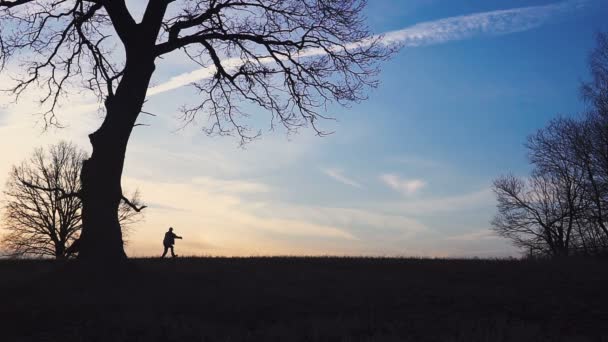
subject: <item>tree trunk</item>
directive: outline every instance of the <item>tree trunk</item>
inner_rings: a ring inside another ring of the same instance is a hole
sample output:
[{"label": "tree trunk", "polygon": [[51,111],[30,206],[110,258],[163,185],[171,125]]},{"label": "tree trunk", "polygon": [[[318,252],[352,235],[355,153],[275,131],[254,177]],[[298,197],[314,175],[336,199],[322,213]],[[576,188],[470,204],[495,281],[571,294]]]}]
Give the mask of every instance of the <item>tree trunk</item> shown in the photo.
[{"label": "tree trunk", "polygon": [[61,242],[55,245],[55,258],[59,260],[61,260],[65,259],[65,246],[62,241]]},{"label": "tree trunk", "polygon": [[124,75],[117,88],[115,94],[108,96],[105,102],[107,112],[103,123],[99,129],[89,136],[92,147],[92,156],[83,163],[81,174],[82,198],[82,221],[83,225],[80,244],[79,259],[88,260],[113,262],[126,260],[126,255],[124,251],[121,228],[118,217],[118,209],[122,196],[121,180],[127,144],[132,130],[143,105],[150,79],[155,67],[153,58],[142,53],[130,57],[128,53]]}]

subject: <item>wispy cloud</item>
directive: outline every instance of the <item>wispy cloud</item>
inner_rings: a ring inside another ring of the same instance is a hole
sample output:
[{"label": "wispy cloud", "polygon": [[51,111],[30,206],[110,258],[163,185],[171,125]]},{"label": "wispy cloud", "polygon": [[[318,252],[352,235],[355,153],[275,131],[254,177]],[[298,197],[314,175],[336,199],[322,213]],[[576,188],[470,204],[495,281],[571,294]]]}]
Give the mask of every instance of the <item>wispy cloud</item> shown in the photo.
[{"label": "wispy cloud", "polygon": [[362,185],[356,181],[344,175],[343,171],[341,169],[331,168],[325,168],[327,169],[322,169],[322,172],[328,176],[339,182],[344,184],[347,185],[358,188],[362,188]]},{"label": "wispy cloud", "polygon": [[222,180],[209,177],[197,177],[192,180],[192,184],[205,187],[207,191],[217,193],[240,194],[265,193],[271,191],[271,188],[265,184],[240,180]]},{"label": "wispy cloud", "polygon": [[416,235],[429,231],[429,227],[418,220],[398,213],[394,214],[385,213],[382,209],[374,209],[350,207],[340,207],[308,205],[301,205],[290,203],[267,203],[267,205],[256,207],[256,213],[266,218],[279,218],[294,221],[304,221],[321,226],[335,227],[343,231],[356,233],[358,238],[371,242],[382,237],[399,238],[410,238]]},{"label": "wispy cloud", "polygon": [[476,241],[493,239],[497,239],[501,238],[492,231],[488,229],[485,229],[477,231],[460,235],[452,236],[446,238],[447,240],[456,241],[466,241],[464,242],[472,241]]},{"label": "wispy cloud", "polygon": [[422,180],[418,179],[404,179],[400,176],[395,174],[383,174],[379,177],[384,183],[393,189],[405,195],[411,195],[416,193],[420,190],[426,186],[426,182]]},{"label": "wispy cloud", "polygon": [[569,0],[543,6],[534,6],[484,12],[467,15],[446,18],[434,21],[420,23],[404,29],[384,34],[384,44],[401,44],[406,47],[413,47],[444,43],[450,41],[468,39],[476,36],[508,34],[525,31],[541,26],[552,18],[583,7],[589,1],[583,0]]},{"label": "wispy cloud", "polygon": [[492,190],[488,188],[478,191],[461,195],[442,197],[420,199],[388,203],[381,203],[382,208],[390,212],[398,212],[407,215],[434,215],[442,213],[460,212],[470,210],[475,210],[481,208],[485,208],[489,206],[494,206],[495,200]]},{"label": "wispy cloud", "polygon": [[[389,32],[382,34],[382,42],[387,45],[400,44],[405,47],[414,47],[445,43],[451,41],[463,40],[479,36],[508,34],[525,31],[541,26],[552,18],[582,8],[587,4],[588,0],[569,0],[543,6],[534,6],[492,11],[452,17],[421,23],[399,30]],[[212,77],[216,71],[215,67],[209,66],[175,76],[165,82],[150,88],[148,92],[149,96],[160,94],[192,83]],[[229,69],[235,68],[242,64],[242,60],[238,58],[231,58],[223,61],[224,68]],[[308,57],[325,54],[324,50],[318,49],[312,49],[301,53],[299,57]],[[353,42],[353,47],[368,43],[364,42]]]}]

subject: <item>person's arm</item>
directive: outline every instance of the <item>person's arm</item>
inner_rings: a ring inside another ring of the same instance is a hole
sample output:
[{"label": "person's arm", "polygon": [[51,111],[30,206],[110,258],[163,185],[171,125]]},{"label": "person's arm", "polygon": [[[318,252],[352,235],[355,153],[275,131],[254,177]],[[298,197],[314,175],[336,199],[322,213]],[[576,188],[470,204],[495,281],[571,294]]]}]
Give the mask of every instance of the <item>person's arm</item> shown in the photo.
[{"label": "person's arm", "polygon": [[181,236],[175,236],[175,238],[179,239],[183,239],[182,238]]}]

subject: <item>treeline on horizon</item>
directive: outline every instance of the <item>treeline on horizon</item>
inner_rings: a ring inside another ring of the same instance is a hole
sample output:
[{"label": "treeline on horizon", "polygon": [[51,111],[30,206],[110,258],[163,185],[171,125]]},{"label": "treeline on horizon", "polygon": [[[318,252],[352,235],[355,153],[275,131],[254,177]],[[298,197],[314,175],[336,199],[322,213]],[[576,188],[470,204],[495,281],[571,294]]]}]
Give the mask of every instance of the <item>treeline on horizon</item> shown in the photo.
[{"label": "treeline on horizon", "polygon": [[576,117],[560,117],[553,120],[528,138],[526,145],[532,170],[528,177],[520,177],[505,174],[494,181],[493,188],[497,198],[497,214],[492,222],[493,228],[498,234],[509,239],[517,246],[525,250],[528,256],[543,256],[558,257],[578,255],[597,256],[608,256],[608,32],[597,33],[597,44],[589,58],[591,80],[581,85],[581,95],[587,104],[584,113]]}]

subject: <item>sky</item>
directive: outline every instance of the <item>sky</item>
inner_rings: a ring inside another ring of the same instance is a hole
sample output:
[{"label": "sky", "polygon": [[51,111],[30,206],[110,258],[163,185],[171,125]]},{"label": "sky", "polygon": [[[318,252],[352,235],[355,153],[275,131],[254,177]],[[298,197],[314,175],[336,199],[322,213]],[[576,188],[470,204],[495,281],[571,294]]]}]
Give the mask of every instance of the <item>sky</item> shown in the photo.
[{"label": "sky", "polygon": [[[183,239],[175,244],[178,255],[256,256],[263,255],[345,255],[447,257],[502,257],[519,255],[515,248],[492,232],[490,222],[497,209],[491,188],[492,180],[505,173],[525,176],[529,171],[524,144],[526,137],[555,117],[577,115],[584,109],[577,89],[588,76],[587,56],[594,43],[594,32],[608,29],[605,16],[608,11],[607,0],[526,1],[520,0],[372,0],[366,8],[367,21],[373,33],[384,34],[386,44],[402,43],[403,49],[382,67],[379,88],[371,90],[367,101],[347,107],[329,106],[327,114],[337,119],[321,123],[321,128],[334,133],[326,137],[317,137],[312,130],[302,129],[296,135],[269,128],[268,114],[256,108],[254,119],[262,130],[263,137],[241,148],[236,137],[209,137],[202,132],[202,123],[195,122],[185,127],[179,117],[179,107],[197,95],[187,84],[213,74],[174,55],[160,61],[144,109],[158,115],[140,118],[147,126],[136,127],[129,144],[123,177],[124,190],[139,190],[147,206],[144,220],[135,225],[127,237],[127,253],[131,256],[152,256],[161,254],[163,234],[170,225]],[[67,139],[90,151],[86,136],[98,127],[102,115],[95,100],[80,92],[66,98],[58,116],[66,128],[44,131],[35,94],[29,94],[16,103],[0,92],[0,191],[12,166],[27,158],[34,148]],[[0,83],[9,84],[9,77],[19,73],[18,67],[14,66],[0,77]],[[129,6],[136,11],[141,1],[130,1]]]}]

